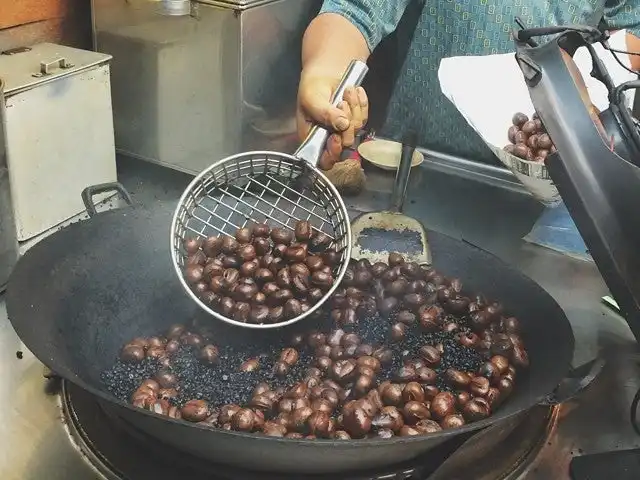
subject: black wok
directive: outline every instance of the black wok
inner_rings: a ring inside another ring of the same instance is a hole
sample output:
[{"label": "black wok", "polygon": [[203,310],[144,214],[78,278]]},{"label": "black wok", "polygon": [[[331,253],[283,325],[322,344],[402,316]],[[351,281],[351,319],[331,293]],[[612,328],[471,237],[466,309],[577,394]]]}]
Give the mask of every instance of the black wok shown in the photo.
[{"label": "black wok", "polygon": [[[172,267],[169,246],[169,227],[174,205],[158,204],[151,208],[126,208],[96,215],[90,219],[70,226],[38,243],[21,258],[8,284],[7,299],[8,314],[15,330],[29,349],[50,369],[98,397],[104,407],[144,433],[176,448],[203,458],[256,470],[309,473],[332,472],[388,465],[416,457],[448,439],[514,416],[541,402],[558,386],[570,369],[574,343],[572,330],[566,316],[553,298],[534,282],[495,257],[464,242],[433,232],[428,235],[435,266],[445,274],[462,278],[466,287],[503,302],[507,311],[520,319],[531,363],[528,374],[519,376],[514,392],[505,404],[488,419],[457,429],[427,436],[345,441],[281,439],[207,428],[162,417],[121,402],[107,392],[100,378],[101,373],[112,365],[122,345],[134,337],[155,334],[171,324],[191,319],[198,309],[183,292]],[[239,336],[252,335],[256,342],[268,343],[283,331],[257,333],[215,324],[219,344]]]}]

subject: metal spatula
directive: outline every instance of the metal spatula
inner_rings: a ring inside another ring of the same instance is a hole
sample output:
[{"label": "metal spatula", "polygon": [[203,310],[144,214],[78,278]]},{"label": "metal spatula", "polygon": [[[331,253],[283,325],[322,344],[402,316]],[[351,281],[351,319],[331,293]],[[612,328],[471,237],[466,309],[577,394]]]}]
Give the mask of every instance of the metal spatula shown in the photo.
[{"label": "metal spatula", "polygon": [[362,214],[352,222],[352,258],[357,259],[367,258],[371,263],[387,261],[389,253],[396,252],[404,255],[407,261],[423,264],[431,264],[431,256],[426,233],[422,224],[415,219],[402,214],[402,210],[411,169],[411,164],[416,144],[416,134],[408,133],[403,140],[401,156],[391,196],[391,204],[388,211],[375,212]]}]

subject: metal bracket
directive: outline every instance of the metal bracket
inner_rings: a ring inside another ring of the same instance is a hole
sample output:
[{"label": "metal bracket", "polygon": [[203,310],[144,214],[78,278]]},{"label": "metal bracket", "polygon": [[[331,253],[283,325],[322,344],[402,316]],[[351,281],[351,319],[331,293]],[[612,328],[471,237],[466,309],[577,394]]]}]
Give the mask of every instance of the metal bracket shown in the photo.
[{"label": "metal bracket", "polygon": [[51,74],[51,67],[56,66],[61,69],[68,69],[74,67],[74,64],[68,63],[64,57],[62,57],[49,62],[40,62],[40,71],[31,75],[36,78],[40,78]]},{"label": "metal bracket", "polygon": [[532,60],[526,55],[521,53],[516,53],[516,60],[520,67],[522,71],[525,78],[526,83],[531,87],[535,87],[540,81],[542,74],[540,67]]}]

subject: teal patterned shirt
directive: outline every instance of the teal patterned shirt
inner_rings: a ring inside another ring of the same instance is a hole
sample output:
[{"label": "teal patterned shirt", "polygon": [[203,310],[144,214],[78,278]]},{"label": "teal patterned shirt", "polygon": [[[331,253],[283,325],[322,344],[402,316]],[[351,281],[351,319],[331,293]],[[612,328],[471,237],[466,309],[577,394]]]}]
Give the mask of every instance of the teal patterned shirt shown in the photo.
[{"label": "teal patterned shirt", "polygon": [[[426,0],[389,106],[387,119],[381,134],[398,140],[409,124],[419,132],[419,145],[444,153],[487,163],[496,163],[495,157],[447,98],[441,93],[437,73],[441,59],[445,57],[507,53],[515,50],[510,34],[515,25],[514,18],[519,17],[529,26],[542,26],[572,24],[585,24],[596,26],[603,22],[612,30],[626,29],[640,37],[640,0]],[[339,13],[356,26],[364,36],[371,51],[388,35],[395,30],[405,10],[412,0],[325,0],[320,13]]]}]

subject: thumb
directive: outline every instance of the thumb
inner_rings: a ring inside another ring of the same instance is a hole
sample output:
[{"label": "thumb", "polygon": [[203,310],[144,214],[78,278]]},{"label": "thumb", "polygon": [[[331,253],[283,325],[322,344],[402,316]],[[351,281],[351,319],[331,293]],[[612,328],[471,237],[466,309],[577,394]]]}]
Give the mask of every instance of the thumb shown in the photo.
[{"label": "thumb", "polygon": [[330,101],[332,92],[331,89],[323,88],[319,88],[314,88],[305,89],[300,91],[299,103],[304,115],[314,122],[337,131],[341,132],[349,128],[350,120],[345,112],[339,108],[332,105]]}]

